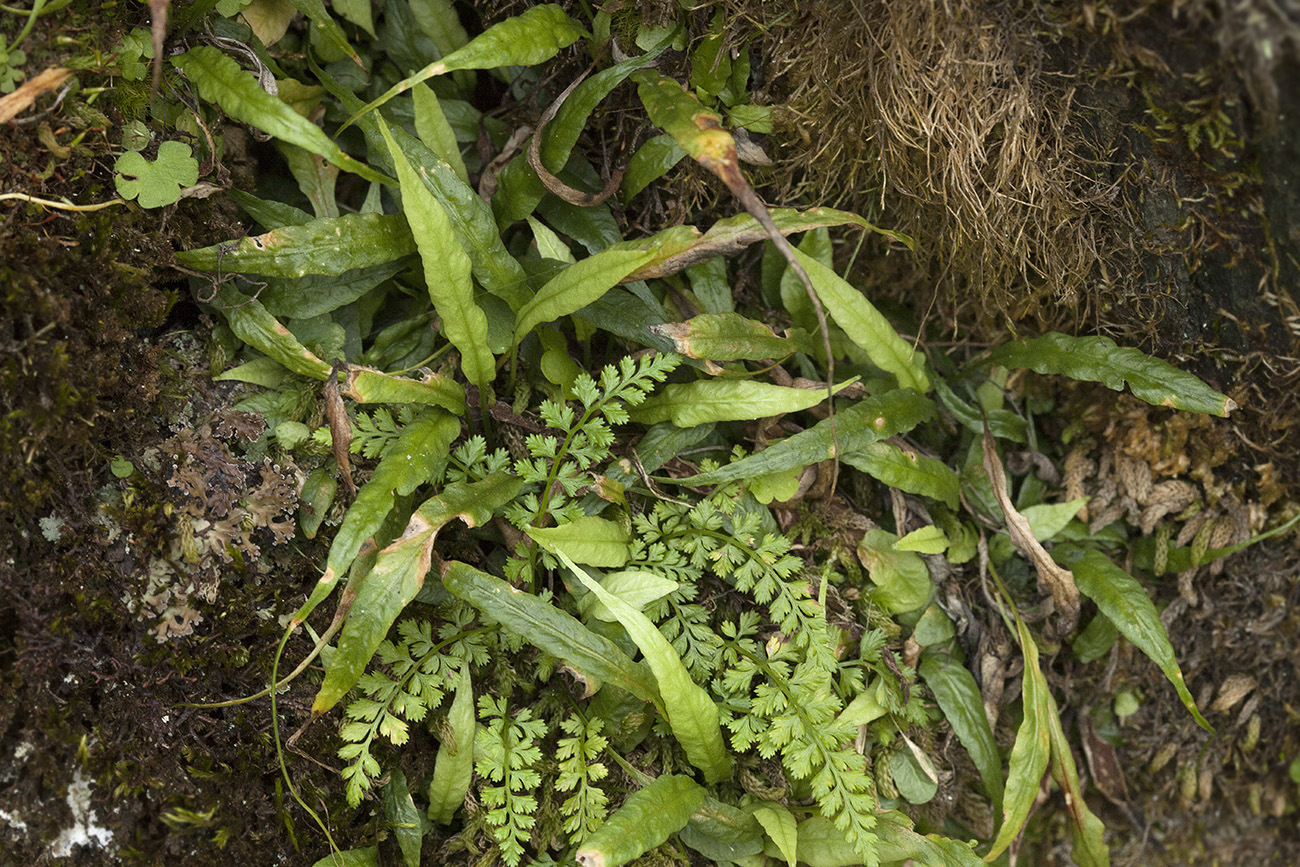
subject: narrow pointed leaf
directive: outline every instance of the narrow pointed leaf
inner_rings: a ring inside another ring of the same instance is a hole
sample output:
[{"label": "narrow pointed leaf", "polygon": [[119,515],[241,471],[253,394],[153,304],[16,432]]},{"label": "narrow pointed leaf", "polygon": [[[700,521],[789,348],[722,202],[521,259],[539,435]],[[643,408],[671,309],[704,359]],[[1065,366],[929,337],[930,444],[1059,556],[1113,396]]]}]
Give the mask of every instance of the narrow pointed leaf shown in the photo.
[{"label": "narrow pointed leaf", "polygon": [[1064,794],[1067,811],[1071,822],[1072,860],[1080,867],[1110,867],[1110,852],[1104,841],[1104,824],[1089,808],[1084,797],[1071,747],[1065,736],[1054,699],[1049,694],[1050,712],[1048,717],[1051,743],[1051,775]]},{"label": "narrow pointed leaf", "polygon": [[1050,693],[1040,667],[1037,645],[1023,622],[1017,617],[1016,624],[1024,658],[1022,689],[1023,718],[1012,751],[1004,794],[1002,827],[984,861],[992,861],[1020,835],[1038,793],[1043,776],[1047,769],[1050,757],[1050,716],[1053,712]]},{"label": "narrow pointed leaf", "polygon": [[1214,732],[1200,712],[1185,682],[1166,631],[1155,606],[1138,581],[1114,563],[1101,551],[1080,549],[1073,546],[1058,546],[1053,554],[1073,572],[1079,590],[1095,602],[1100,610],[1124,636],[1155,662],[1174,687],[1186,708],[1205,731]]},{"label": "narrow pointed leaf", "polygon": [[670,323],[652,327],[652,332],[673,340],[678,352],[691,358],[721,361],[730,360],[748,360],[781,359],[794,353],[796,349],[794,341],[774,334],[771,327],[735,313],[703,314],[685,322]]},{"label": "narrow pointed leaf", "polygon": [[468,185],[468,174],[454,133],[433,90],[427,84],[418,84],[412,91],[414,106],[415,126],[420,140],[442,159],[450,165],[457,178]]},{"label": "narrow pointed leaf", "polygon": [[909,493],[925,496],[942,502],[951,509],[957,509],[960,492],[960,476],[940,460],[906,452],[891,443],[875,442],[855,451],[843,453],[840,458],[844,463],[870,475],[887,485]]},{"label": "narrow pointed leaf", "polygon": [[[736,255],[755,243],[769,239],[767,232],[750,214],[740,214],[717,222],[704,233],[694,226],[676,226],[642,239],[619,242],[613,249],[638,249],[653,252],[654,256],[626,278],[630,281],[644,280],[671,275],[715,257]],[[827,208],[813,208],[801,211],[792,209],[774,209],[769,213],[778,230],[784,235],[808,231],[816,228],[851,225],[886,234],[856,214]]]},{"label": "narrow pointed leaf", "polygon": [[582,844],[575,857],[579,867],[618,867],[665,843],[670,836],[686,826],[691,817],[707,798],[707,791],[692,779],[682,775],[664,774],[633,794]]},{"label": "narrow pointed leaf", "polygon": [[645,142],[630,159],[620,187],[624,201],[631,199],[685,158],[687,154],[670,135],[664,134],[652,138]]},{"label": "narrow pointed leaf", "polygon": [[896,376],[900,385],[924,393],[930,389],[929,379],[913,348],[905,341],[861,291],[848,283],[831,268],[797,249],[794,253],[807,272],[827,313],[854,343],[866,351],[874,365]]},{"label": "narrow pointed leaf", "polygon": [[556,552],[558,557],[573,573],[617,618],[640,649],[658,684],[664,712],[675,737],[682,746],[689,761],[703,771],[708,782],[715,783],[730,776],[732,763],[723,741],[717,707],[706,691],[693,682],[680,657],[654,624],[642,613],[608,592],[561,552]]},{"label": "narrow pointed leaf", "polygon": [[451,737],[441,742],[436,756],[434,773],[428,789],[428,819],[441,824],[449,823],[458,809],[463,805],[471,783],[476,725],[473,690],[469,665],[462,665],[457,680],[455,695],[448,714],[448,724],[451,730]]},{"label": "narrow pointed leaf", "polygon": [[[678,582],[642,570],[628,570],[607,575],[600,583],[605,590],[638,611],[642,611],[646,605],[667,595],[678,588]],[[617,618],[594,594],[588,594],[579,601],[578,611],[585,618],[591,617],[606,622],[617,622]]]},{"label": "narrow pointed leaf", "polygon": [[798,852],[797,847],[798,836],[796,819],[789,809],[777,802],[764,801],[754,807],[752,813],[787,863],[789,867],[795,867]]},{"label": "narrow pointed leaf", "polygon": [[923,656],[919,669],[919,674],[933,694],[944,716],[969,754],[991,798],[995,815],[1001,816],[1004,788],[1001,757],[987,718],[980,690],[971,673],[945,653],[927,652]]},{"label": "narrow pointed leaf", "polygon": [[[933,403],[923,395],[911,389],[896,389],[879,396],[865,399],[836,414],[834,421],[839,454],[856,452],[870,444],[907,431],[933,416]],[[663,479],[669,482],[696,485],[722,484],[758,474],[767,474],[828,460],[838,453],[832,438],[830,420],[823,420],[813,427],[795,435],[756,454],[731,463],[714,471],[680,479]]]},{"label": "narrow pointed leaf", "polygon": [[1207,385],[1197,377],[1136,349],[1118,346],[1109,338],[1100,336],[1074,337],[1054,332],[1032,340],[1008,343],[994,350],[987,362],[1012,368],[1027,368],[1043,374],[1062,374],[1073,379],[1099,382],[1118,392],[1127,384],[1136,397],[1150,404],[1226,417],[1236,406],[1235,402]]},{"label": "narrow pointed leaf", "polygon": [[592,632],[579,620],[532,594],[517,590],[508,583],[456,560],[446,565],[443,574],[443,585],[448,591],[472,605],[484,614],[522,636],[533,645],[564,661],[576,669],[607,684],[622,689],[644,701],[657,703],[661,700],[654,676],[644,664],[633,661],[612,641]]},{"label": "narrow pointed leaf", "polygon": [[384,404],[403,403],[439,406],[457,415],[464,415],[466,411],[464,387],[445,376],[432,373],[420,380],[386,374],[370,368],[354,367],[348,371],[347,378],[341,389],[342,393],[357,402],[365,404],[380,403]]},{"label": "narrow pointed leaf", "polygon": [[324,44],[343,56],[348,57],[360,64],[357,53],[350,45],[343,30],[326,9],[322,0],[288,0],[310,19],[313,29],[317,31]]},{"label": "narrow pointed leaf", "polygon": [[536,326],[576,312],[597,300],[629,274],[650,258],[650,254],[631,250],[607,250],[584,259],[567,268],[540,288],[536,295],[519,309],[514,343],[518,344]]},{"label": "narrow pointed leaf", "polygon": [[[700,380],[692,383],[670,384],[660,388],[654,396],[630,413],[634,420],[646,424],[670,421],[682,429],[715,422],[766,418],[801,411],[826,402],[825,389],[802,389],[748,380]],[[836,387],[836,392],[854,382],[855,378]]]},{"label": "narrow pointed leaf", "polygon": [[238,338],[295,373],[319,380],[327,380],[331,371],[331,366],[300,344],[289,330],[268,313],[256,299],[248,298],[229,286],[223,286],[215,299],[230,327]]},{"label": "narrow pointed leaf", "polygon": [[326,133],[283,101],[262,89],[255,76],[241,69],[237,62],[212,46],[196,46],[171,61],[195,85],[203,99],[216,105],[229,117],[256,127],[272,137],[296,145],[372,182],[389,183],[393,181],[345,153]]},{"label": "narrow pointed leaf", "polygon": [[384,818],[398,843],[405,867],[420,867],[420,852],[423,834],[419,814],[416,809],[408,787],[405,775],[400,769],[394,768],[389,771],[389,781],[383,788],[381,796]]},{"label": "narrow pointed leaf", "polygon": [[495,363],[487,344],[487,318],[482,309],[475,303],[471,261],[456,237],[444,208],[419,179],[404,153],[397,145],[382,118],[377,119],[395,165],[402,190],[402,205],[423,263],[428,294],[442,320],[443,333],[460,352],[462,370],[471,384],[484,385],[495,377]]},{"label": "narrow pointed leaf", "polygon": [[347,571],[363,545],[381,526],[394,506],[396,496],[409,494],[435,476],[446,463],[452,443],[460,433],[460,423],[447,413],[435,410],[406,426],[388,454],[380,461],[370,481],[361,487],[333,540],[326,569],[307,600],[294,615],[294,623],[300,623],[330,594],[341,576]]},{"label": "narrow pointed leaf", "polygon": [[383,265],[416,252],[416,245],[406,221],[401,215],[350,214],[339,217],[314,220],[304,225],[287,226],[236,241],[176,253],[179,264],[198,270],[214,271],[219,269],[224,273],[247,273],[273,277],[298,278],[310,274],[335,276],[355,269]]},{"label": "narrow pointed leaf", "polygon": [[354,302],[403,270],[409,262],[398,259],[377,265],[346,271],[338,275],[310,275],[295,279],[269,278],[257,299],[275,316],[306,319],[327,313]]},{"label": "narrow pointed leaf", "polygon": [[425,501],[412,516],[403,534],[379,553],[375,563],[359,588],[313,706],[313,714],[326,713],[355,685],[394,622],[421,589],[430,566],[433,547],[440,529],[457,517],[470,527],[481,526],[518,493],[522,483],[515,477],[501,472],[475,483],[455,483],[447,486],[442,493]]},{"label": "narrow pointed leaf", "polygon": [[545,4],[530,8],[518,16],[507,19],[491,27],[460,48],[396,84],[381,96],[354,114],[345,127],[420,82],[457,70],[488,69],[506,66],[532,66],[547,61],[583,35],[583,29],[565,14],[559,5]]}]

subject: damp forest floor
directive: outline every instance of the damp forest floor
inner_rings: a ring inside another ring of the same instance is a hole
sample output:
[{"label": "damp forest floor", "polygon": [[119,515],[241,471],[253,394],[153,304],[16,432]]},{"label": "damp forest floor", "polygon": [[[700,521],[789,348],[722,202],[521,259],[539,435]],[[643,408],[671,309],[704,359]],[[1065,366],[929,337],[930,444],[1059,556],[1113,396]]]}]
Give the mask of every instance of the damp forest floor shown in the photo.
[{"label": "damp forest floor", "polygon": [[[174,254],[244,235],[239,210],[221,192],[158,209],[127,207],[80,213],[0,201],[0,865],[85,864],[311,864],[329,848],[283,787],[266,700],[225,708],[186,707],[197,695],[248,696],[265,689],[283,622],[318,578],[329,541],[275,533],[272,520],[221,573],[219,591],[171,609],[149,581],[179,557],[174,531],[178,499],[168,473],[182,434],[197,437],[229,466],[224,484],[291,498],[257,459],[223,445],[261,433],[231,408],[244,386],[212,379],[230,365],[227,348],[211,337],[219,322],[195,297],[204,287],[177,269]],[[1255,545],[1184,587],[1172,576],[1146,586],[1161,611],[1188,685],[1218,734],[1198,729],[1155,665],[1121,641],[1100,664],[1079,667],[1065,653],[1049,665],[1065,727],[1106,753],[1093,728],[1103,719],[1111,755],[1077,756],[1086,773],[1089,806],[1105,821],[1114,865],[1300,864],[1300,558],[1292,535]],[[1170,315],[1181,329],[1201,312],[1227,334],[1221,346],[1203,331],[1192,341],[1142,334],[1131,296],[1104,311],[1085,305],[1052,326],[1069,332],[1128,334],[1158,352],[1180,342],[1180,361],[1244,406],[1238,419],[1205,419],[1183,428],[1167,414],[1090,385],[1056,385],[1061,417],[1044,422],[1057,433],[1080,421],[1116,467],[1125,461],[1185,459],[1188,472],[1244,492],[1242,508],[1295,509],[1298,457],[1293,348],[1281,317],[1227,271],[1221,300],[1210,282]],[[109,102],[91,103],[84,90],[113,83],[87,74],[79,91],[57,106],[47,98],[14,122],[0,123],[0,191],[78,203],[112,199],[121,120]],[[58,64],[70,38],[79,50],[108,49],[149,18],[143,3],[77,3],[39,20],[25,43],[30,71]],[[367,811],[348,811],[338,794],[336,733],[322,723],[308,729],[290,756],[300,788],[336,794],[314,806],[330,815],[343,848],[374,831]],[[1066,809],[1045,790],[1020,847],[1021,864],[1069,864]],[[934,288],[946,338],[987,344],[1003,337],[1009,322],[1031,332],[1040,325],[950,303]],[[271,149],[235,128],[226,132],[223,183],[249,190],[278,158]],[[297,683],[278,697],[282,728],[291,731],[309,716],[313,690]],[[682,172],[678,190],[655,194],[661,217],[701,193],[699,173]],[[306,657],[313,642],[299,631],[288,641],[285,659]],[[961,791],[939,792],[959,815]],[[926,278],[912,269],[905,280],[922,288]],[[1109,767],[1123,778],[1098,781]],[[760,189],[773,203],[782,189]]]}]

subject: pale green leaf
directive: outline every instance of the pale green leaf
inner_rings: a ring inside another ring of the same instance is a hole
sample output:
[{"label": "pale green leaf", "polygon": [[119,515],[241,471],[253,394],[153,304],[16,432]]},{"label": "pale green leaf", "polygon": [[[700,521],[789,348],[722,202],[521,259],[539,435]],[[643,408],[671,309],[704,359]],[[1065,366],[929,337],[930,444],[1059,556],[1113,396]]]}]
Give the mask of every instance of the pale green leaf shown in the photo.
[{"label": "pale green leaf", "polygon": [[199,94],[204,100],[215,104],[229,117],[255,127],[274,138],[296,145],[370,181],[392,184],[393,180],[382,175],[347,154],[323,131],[281,100],[263,90],[256,77],[240,68],[237,62],[212,46],[197,46],[173,59],[172,63],[198,88]]},{"label": "pale green leaf", "polygon": [[[638,611],[642,610],[650,603],[667,595],[678,588],[678,582],[643,570],[628,570],[607,575],[600,583],[605,590]],[[617,617],[593,594],[588,594],[579,601],[578,609],[583,618],[591,617],[606,622],[617,622]]]},{"label": "pale green leaf", "polygon": [[228,285],[222,287],[214,300],[237,337],[291,371],[318,380],[325,380],[330,376],[331,366],[304,347],[287,328],[270,315],[256,299],[246,297]]},{"label": "pale green leaf", "polygon": [[673,834],[685,827],[692,815],[705,801],[708,792],[688,776],[664,774],[633,794],[580,847],[575,857],[579,867],[619,867],[664,843]]},{"label": "pale green leaf", "polygon": [[471,782],[476,724],[474,709],[474,698],[469,665],[462,665],[457,678],[454,698],[448,712],[448,724],[451,730],[451,737],[441,742],[436,756],[434,773],[428,789],[428,819],[441,824],[448,824],[464,803]]},{"label": "pale green leaf", "polygon": [[471,261],[456,237],[447,214],[437,199],[419,179],[403,151],[397,146],[381,116],[378,122],[396,167],[402,190],[402,205],[423,263],[428,294],[442,320],[443,333],[460,352],[462,370],[469,381],[476,385],[483,385],[495,378],[495,363],[487,344],[487,319],[482,309],[475,303]]},{"label": "pale green leaf", "polygon": [[721,734],[718,709],[706,691],[693,682],[680,657],[654,624],[640,612],[608,592],[561,552],[557,551],[557,556],[590,591],[596,595],[617,618],[637,645],[654,674],[661,694],[663,711],[676,738],[683,748],[689,761],[703,771],[708,782],[715,783],[730,776],[732,763]]},{"label": "pale green leaf", "polygon": [[459,144],[434,91],[426,84],[416,84],[412,91],[414,107],[414,122],[417,133],[422,142],[442,160],[450,166],[458,179],[467,184],[469,180],[467,170],[460,152]]},{"label": "pale green leaf", "polygon": [[577,261],[569,247],[563,242],[555,232],[530,215],[527,219],[532,231],[540,256],[545,259],[552,259],[572,265]]},{"label": "pale green leaf", "polygon": [[1032,340],[1008,343],[994,350],[987,362],[1010,368],[1027,368],[1043,374],[1061,374],[1076,380],[1099,382],[1118,392],[1127,384],[1138,398],[1150,404],[1226,417],[1236,406],[1235,402],[1211,388],[1194,375],[1182,371],[1165,361],[1131,348],[1117,346],[1110,338],[1100,336],[1074,337],[1054,332]]},{"label": "pale green leaf", "polygon": [[770,801],[763,801],[752,807],[752,813],[786,861],[789,867],[795,867],[798,853],[797,843],[798,839],[797,821],[794,815],[782,804]]},{"label": "pale green leaf", "polygon": [[545,62],[583,35],[583,29],[555,4],[543,4],[528,9],[518,16],[507,19],[489,28],[463,46],[398,83],[354,114],[345,127],[420,82],[457,70],[488,69],[506,66],[532,66]]},{"label": "pale green leaf", "polygon": [[718,800],[709,796],[692,816],[686,826],[679,833],[679,840],[702,855],[711,863],[738,862],[748,857],[758,856],[764,849],[764,834],[762,826],[749,812]]},{"label": "pale green leaf", "polygon": [[311,867],[379,867],[378,846],[369,847],[332,852],[314,863]]},{"label": "pale green leaf", "polygon": [[933,416],[934,406],[929,399],[912,389],[894,389],[882,395],[865,399],[837,413],[834,418],[835,436],[833,442],[830,420],[822,420],[811,428],[773,445],[761,452],[723,466],[714,471],[680,479],[663,479],[667,482],[695,485],[721,484],[746,478],[756,474],[770,473],[828,460],[839,454],[857,452],[870,444],[910,430]]},{"label": "pale green leaf", "polygon": [[671,169],[688,154],[670,135],[663,134],[647,140],[631,158],[621,183],[620,191],[624,201],[629,200]]},{"label": "pale green leaf", "polygon": [[197,184],[199,166],[189,146],[178,141],[170,140],[160,144],[155,161],[149,162],[138,151],[129,151],[121,155],[114,165],[116,190],[123,198],[136,200],[142,208],[156,208],[175,203],[180,199],[182,189]]},{"label": "pale green leaf", "polygon": [[1086,496],[1065,503],[1031,505],[1019,511],[1027,519],[1034,537],[1041,542],[1045,542],[1053,538],[1073,520],[1088,501]]},{"label": "pale green leaf", "polygon": [[841,461],[869,475],[887,485],[905,492],[927,497],[942,502],[952,509],[957,509],[960,493],[960,476],[940,460],[919,455],[887,442],[874,442],[856,450],[842,454]]},{"label": "pale green leaf", "polygon": [[685,322],[671,323],[652,327],[652,332],[673,340],[677,352],[691,358],[715,360],[748,360],[783,359],[797,350],[793,340],[773,334],[771,327],[735,313],[703,314]]},{"label": "pale green leaf", "polygon": [[587,676],[624,690],[641,700],[658,703],[661,699],[653,674],[644,664],[633,661],[612,641],[592,632],[579,620],[532,594],[518,590],[506,582],[456,560],[446,566],[442,582],[446,589],[542,650],[564,661]]},{"label": "pale green leaf", "polygon": [[858,557],[866,567],[872,583],[876,585],[871,594],[871,600],[892,613],[911,611],[924,606],[930,599],[933,583],[925,562],[918,553],[897,550],[898,536],[880,529],[872,529],[865,532],[857,547]]},{"label": "pale green leaf", "polygon": [[1023,717],[1011,754],[1004,792],[1002,826],[985,860],[991,860],[1007,848],[1020,834],[1036,798],[1050,759],[1050,717],[1053,713],[1050,693],[1040,667],[1037,645],[1023,622],[1017,617],[1016,624],[1024,658],[1024,672],[1022,678],[1022,695]]},{"label": "pale green leaf", "polygon": [[1090,810],[1084,797],[1072,751],[1063,729],[1054,699],[1049,695],[1050,708],[1049,721],[1051,744],[1051,771],[1053,778],[1065,795],[1066,812],[1070,819],[1072,842],[1072,860],[1080,867],[1110,867],[1110,852],[1104,841],[1104,826],[1100,819]]},{"label": "pale green leaf", "polygon": [[[481,526],[517,494],[523,482],[502,472],[477,482],[449,484],[440,494],[425,501],[413,515],[401,536],[380,552],[368,575],[361,582],[313,705],[313,714],[326,713],[355,685],[396,619],[419,592],[430,567],[433,547],[439,530],[457,517],[470,527]],[[361,503],[360,493],[353,509]]]},{"label": "pale green leaf", "polygon": [[876,366],[896,376],[900,385],[924,393],[930,389],[930,381],[914,349],[906,343],[884,317],[859,290],[845,281],[833,269],[796,249],[795,254],[806,271],[827,313],[855,344],[865,351]]},{"label": "pale green leaf", "polygon": [[890,770],[892,779],[902,798],[912,804],[917,805],[928,803],[937,794],[938,784],[932,768],[926,768],[904,738],[904,742],[900,748],[893,750],[890,754]]},{"label": "pale green leaf", "polygon": [[568,267],[541,287],[535,296],[519,309],[514,342],[518,344],[536,325],[575,313],[598,299],[651,257],[649,253],[627,250],[607,250],[584,259]]},{"label": "pale green leaf", "polygon": [[943,552],[948,546],[948,539],[941,529],[933,525],[928,525],[911,532],[899,539],[895,544],[896,551],[912,551],[924,554],[937,554]]},{"label": "pale green leaf", "polygon": [[[633,419],[646,425],[669,420],[682,429],[717,422],[766,418],[808,409],[826,401],[825,388],[802,389],[748,380],[723,380],[715,379],[667,385],[630,413]],[[855,378],[836,386],[836,392],[857,380]]]},{"label": "pale green leaf", "polygon": [[542,528],[528,527],[527,533],[548,551],[554,554],[562,554],[575,561],[598,567],[621,567],[626,563],[629,555],[629,533],[621,524],[596,516],[584,516],[571,522],[554,527]]},{"label": "pale green leaf", "polygon": [[362,404],[395,404],[406,403],[439,406],[457,415],[464,415],[466,410],[465,393],[463,386],[446,376],[431,373],[419,380],[390,375],[365,367],[351,367],[341,388],[344,395]]},{"label": "pale green leaf", "polygon": [[240,240],[177,253],[176,260],[188,268],[227,273],[248,273],[274,277],[297,278],[310,274],[337,275],[356,269],[382,265],[416,252],[416,245],[406,221],[401,215],[349,214],[336,218],[314,220],[307,224],[286,226]]}]

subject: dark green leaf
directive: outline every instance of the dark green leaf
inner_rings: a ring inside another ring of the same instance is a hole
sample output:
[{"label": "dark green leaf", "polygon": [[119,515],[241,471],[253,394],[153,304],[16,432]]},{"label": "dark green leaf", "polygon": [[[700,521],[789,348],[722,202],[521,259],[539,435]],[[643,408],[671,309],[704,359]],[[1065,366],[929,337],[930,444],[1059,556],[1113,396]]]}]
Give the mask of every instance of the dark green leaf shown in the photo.
[{"label": "dark green leaf", "polygon": [[405,218],[400,215],[349,214],[336,218],[315,220],[302,226],[287,226],[243,239],[176,254],[178,263],[197,270],[248,273],[274,277],[297,278],[310,274],[336,276],[355,269],[386,264],[416,252],[416,246]]},{"label": "dark green leaf", "polygon": [[886,442],[875,442],[851,452],[845,452],[840,456],[843,462],[877,479],[887,485],[906,492],[928,497],[944,503],[953,509],[957,508],[960,492],[960,479],[956,473],[940,460],[921,456],[911,452],[905,452],[897,446]]},{"label": "dark green leaf", "polygon": [[1118,392],[1127,383],[1137,397],[1151,404],[1226,417],[1236,406],[1235,402],[1211,388],[1194,375],[1182,371],[1167,362],[1131,348],[1120,348],[1109,337],[1074,337],[1054,332],[1032,340],[1013,342],[994,349],[987,362],[1013,368],[1027,368],[1043,374],[1061,374],[1077,380],[1100,382]]},{"label": "dark green leaf", "polygon": [[924,653],[919,669],[919,674],[933,694],[946,719],[971,757],[992,800],[995,815],[1001,815],[1003,795],[1003,781],[1001,757],[988,722],[981,693],[971,673],[945,653],[931,651]]}]

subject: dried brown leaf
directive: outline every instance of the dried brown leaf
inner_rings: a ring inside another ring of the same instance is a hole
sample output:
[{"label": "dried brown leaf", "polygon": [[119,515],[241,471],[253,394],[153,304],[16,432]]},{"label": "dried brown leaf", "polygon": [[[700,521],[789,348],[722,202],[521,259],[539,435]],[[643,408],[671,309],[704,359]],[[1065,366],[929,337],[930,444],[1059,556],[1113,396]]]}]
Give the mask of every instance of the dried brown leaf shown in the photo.
[{"label": "dried brown leaf", "polygon": [[982,442],[984,466],[994,494],[1005,515],[1005,520],[1011,540],[1032,562],[1039,577],[1040,585],[1045,585],[1051,594],[1058,613],[1062,619],[1061,627],[1067,635],[1077,625],[1080,603],[1079,592],[1075,584],[1073,574],[1056,563],[1033,535],[1029,522],[1014,506],[1010,497],[1005,473],[992,436],[986,424]]}]

